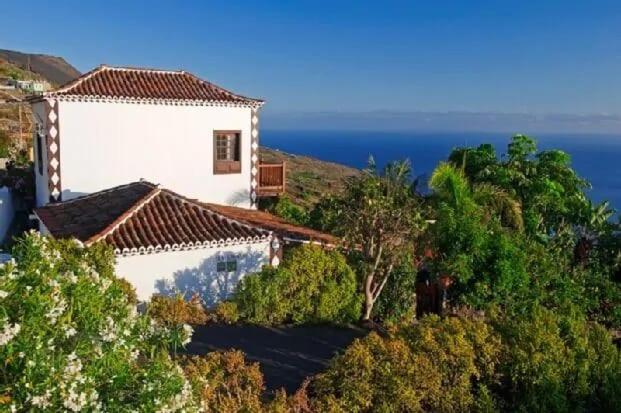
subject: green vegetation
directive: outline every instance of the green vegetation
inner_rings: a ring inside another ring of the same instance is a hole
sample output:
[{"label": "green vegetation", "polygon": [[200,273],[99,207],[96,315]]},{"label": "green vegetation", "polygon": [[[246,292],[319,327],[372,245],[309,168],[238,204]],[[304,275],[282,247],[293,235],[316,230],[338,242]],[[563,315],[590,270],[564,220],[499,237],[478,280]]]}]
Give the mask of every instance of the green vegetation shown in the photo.
[{"label": "green vegetation", "polygon": [[335,251],[327,251],[315,245],[306,245],[295,248],[288,253],[279,267],[275,268],[266,267],[260,273],[245,277],[241,282],[232,300],[236,305],[240,319],[247,322],[261,324],[341,322],[357,321],[360,313],[360,295],[357,289],[355,273],[347,264],[344,256]]},{"label": "green vegetation", "polygon": [[589,324],[580,318],[558,316],[537,306],[522,316],[497,318],[490,322],[464,318],[427,316],[416,325],[402,327],[388,337],[381,337],[374,333],[353,343],[344,353],[333,360],[329,369],[311,381],[310,392],[315,411],[350,412],[393,411],[408,412],[430,411],[447,412],[492,411],[612,411],[619,407],[621,363],[620,353],[611,342],[610,335],[601,327]]},{"label": "green vegetation", "polygon": [[0,158],[8,158],[10,153],[10,140],[8,135],[6,131],[4,131],[0,130]]},{"label": "green vegetation", "polygon": [[143,411],[191,409],[193,402],[186,380],[175,368],[168,351],[179,347],[189,340],[191,329],[180,326],[165,328],[153,323],[149,317],[137,315],[135,306],[126,294],[127,287],[114,276],[112,251],[99,246],[87,249],[80,248],[72,241],[55,242],[34,234],[22,238],[12,250],[16,261],[0,267],[0,357],[1,362],[0,387],[0,411],[79,411],[84,410],[123,411],[134,409]]},{"label": "green vegetation", "polygon": [[[195,299],[187,303],[180,297],[154,297],[144,316],[135,315],[135,295],[129,285],[113,277],[112,252],[100,246],[81,248],[71,242],[55,242],[31,234],[18,241],[14,254],[18,262],[0,269],[0,402],[0,409],[70,409],[74,406],[115,411],[131,408],[218,412],[322,412],[617,411],[621,403],[621,355],[611,336],[621,328],[621,230],[607,204],[593,205],[583,193],[590,185],[572,170],[568,154],[558,151],[537,151],[534,140],[519,134],[510,141],[506,156],[498,156],[491,145],[455,149],[432,173],[428,197],[415,193],[408,162],[393,162],[380,172],[373,164],[343,181],[341,191],[328,193],[311,207],[297,202],[311,198],[283,197],[271,206],[272,211],[295,223],[308,225],[340,236],[339,250],[305,244],[288,250],[280,265],[243,278],[231,299],[206,312]],[[310,379],[292,396],[280,390],[268,401],[259,365],[247,363],[239,351],[215,352],[198,357],[176,357],[176,353],[189,338],[190,328],[185,325],[212,322],[262,324],[346,323],[370,319],[385,326],[357,341],[331,361],[328,370]],[[430,285],[450,279],[443,314],[415,318],[417,273],[424,267]],[[304,173],[297,179],[314,181],[320,176]]]}]

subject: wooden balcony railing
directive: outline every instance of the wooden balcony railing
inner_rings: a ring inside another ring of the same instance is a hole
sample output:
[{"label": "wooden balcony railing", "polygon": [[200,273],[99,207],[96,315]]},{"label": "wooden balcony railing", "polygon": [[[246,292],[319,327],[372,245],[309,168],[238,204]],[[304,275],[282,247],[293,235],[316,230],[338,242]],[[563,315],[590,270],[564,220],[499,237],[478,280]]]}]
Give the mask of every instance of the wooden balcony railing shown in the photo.
[{"label": "wooden balcony railing", "polygon": [[285,192],[286,162],[280,163],[259,163],[259,174],[258,195],[264,197],[277,196]]}]

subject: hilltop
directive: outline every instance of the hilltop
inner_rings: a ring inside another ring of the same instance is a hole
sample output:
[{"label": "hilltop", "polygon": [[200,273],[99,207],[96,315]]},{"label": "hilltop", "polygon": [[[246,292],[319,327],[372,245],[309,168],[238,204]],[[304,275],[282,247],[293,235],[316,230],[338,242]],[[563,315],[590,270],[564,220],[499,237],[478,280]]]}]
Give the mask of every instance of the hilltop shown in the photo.
[{"label": "hilltop", "polygon": [[[44,54],[32,54],[0,49],[0,77],[18,80],[45,80],[55,87],[66,83],[80,76],[80,72],[63,58]],[[12,142],[21,150],[28,149],[33,131],[32,117],[29,104],[23,102],[28,95],[24,90],[18,89],[0,90],[0,141]],[[0,148],[0,152],[4,153],[6,149]]]},{"label": "hilltop", "polygon": [[61,57],[54,56],[43,54],[33,54],[16,51],[0,49],[0,61],[10,64],[20,69],[20,73],[24,75],[24,79],[39,78],[44,79],[57,86],[64,84],[82,75],[78,70]]}]

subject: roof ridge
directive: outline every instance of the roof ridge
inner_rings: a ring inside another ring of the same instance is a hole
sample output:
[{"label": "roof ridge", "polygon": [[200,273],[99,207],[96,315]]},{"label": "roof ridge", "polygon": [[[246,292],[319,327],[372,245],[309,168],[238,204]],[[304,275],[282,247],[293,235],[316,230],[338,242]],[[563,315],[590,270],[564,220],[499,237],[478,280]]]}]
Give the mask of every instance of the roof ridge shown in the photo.
[{"label": "roof ridge", "polygon": [[149,192],[139,199],[128,209],[102,230],[93,235],[83,242],[87,246],[104,238],[114,231],[127,220],[140,210],[143,206],[150,202],[154,198],[163,191],[159,187],[155,186],[152,191]]},{"label": "roof ridge", "polygon": [[168,69],[148,68],[128,66],[117,66],[102,64],[98,67],[104,70],[130,71],[134,71],[156,73],[181,74],[189,74],[184,70],[172,70]]},{"label": "roof ridge", "polygon": [[44,208],[60,206],[90,198],[129,187],[133,185],[138,185],[138,184],[154,188],[158,188],[160,186],[158,184],[154,184],[148,181],[144,180],[140,180],[124,184],[98,191],[79,196],[65,201],[46,204],[39,208]]}]

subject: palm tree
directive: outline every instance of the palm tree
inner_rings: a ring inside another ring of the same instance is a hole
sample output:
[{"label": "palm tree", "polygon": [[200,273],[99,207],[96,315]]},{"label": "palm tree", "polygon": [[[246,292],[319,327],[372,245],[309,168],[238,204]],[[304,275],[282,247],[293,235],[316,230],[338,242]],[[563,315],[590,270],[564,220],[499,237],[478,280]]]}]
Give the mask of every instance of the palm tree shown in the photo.
[{"label": "palm tree", "polygon": [[459,208],[464,206],[468,203],[474,203],[498,215],[506,225],[521,231],[524,225],[521,204],[505,190],[489,183],[479,183],[471,185],[462,171],[447,163],[441,163],[434,171],[429,182],[429,187],[433,189],[438,197],[442,200],[455,208]]}]

